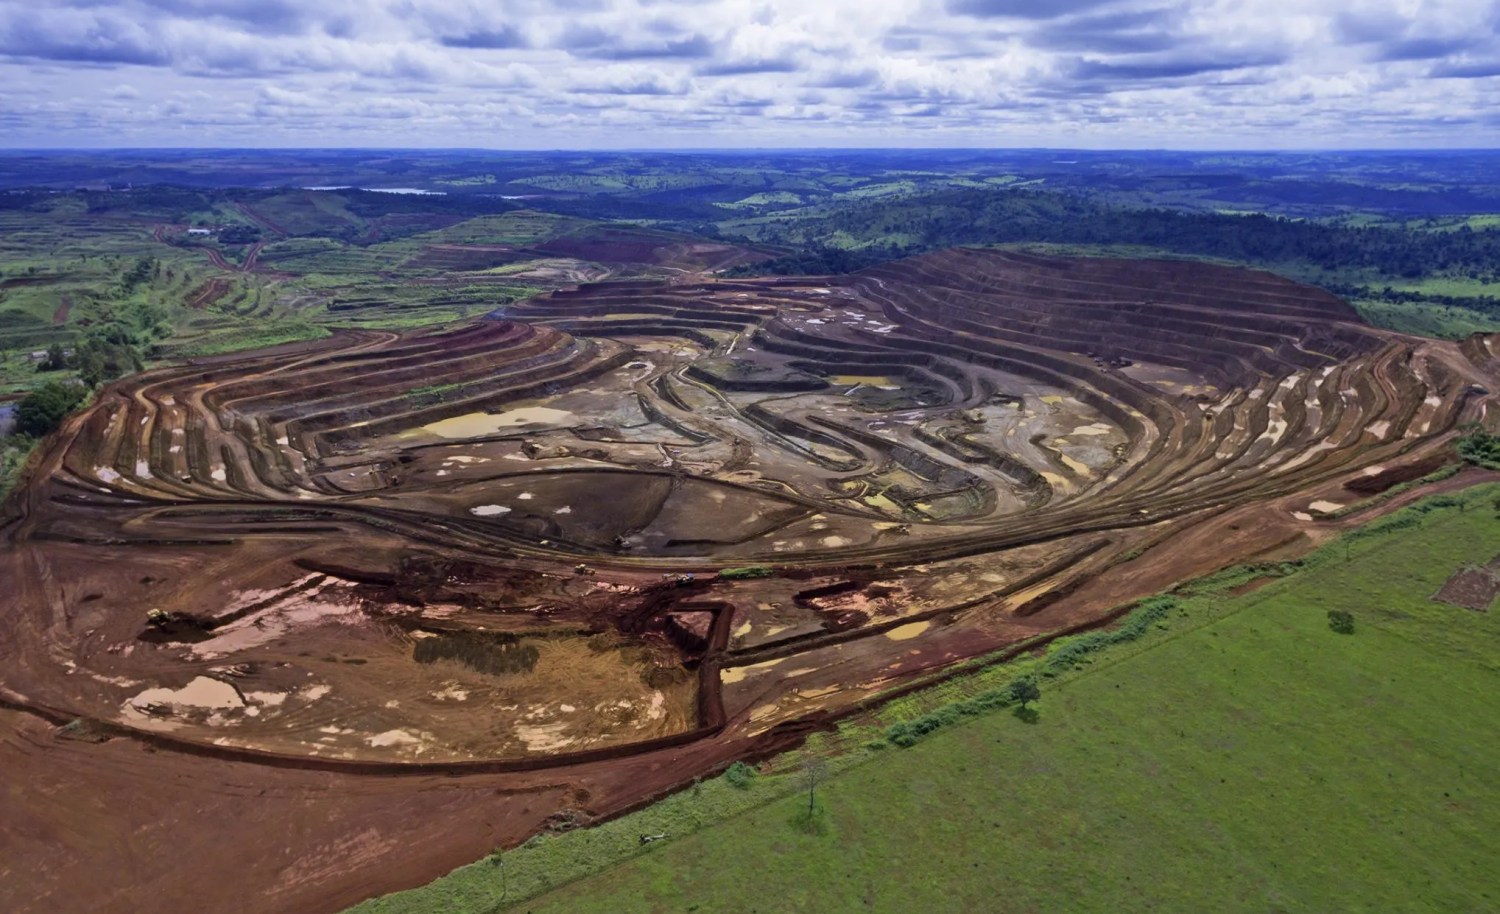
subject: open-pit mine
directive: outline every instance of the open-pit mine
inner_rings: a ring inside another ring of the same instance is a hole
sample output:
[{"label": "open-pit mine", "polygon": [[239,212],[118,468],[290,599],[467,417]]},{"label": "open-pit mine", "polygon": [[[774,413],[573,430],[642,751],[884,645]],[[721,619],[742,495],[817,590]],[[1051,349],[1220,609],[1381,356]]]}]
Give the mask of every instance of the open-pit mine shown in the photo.
[{"label": "open-pit mine", "polygon": [[[1236,562],[1296,556],[1345,522],[1343,507],[1441,464],[1457,427],[1482,417],[1500,380],[1495,337],[1450,344],[1374,330],[1336,296],[1265,273],[1198,263],[1056,258],[960,248],[840,277],[603,282],[525,300],[452,330],[341,332],[326,340],[157,368],[114,384],[49,440],[7,506],[0,563],[0,692],[11,726],[5,764],[39,796],[10,800],[9,820],[28,830],[103,828],[89,857],[22,860],[40,889],[131,867],[137,884],[100,891],[99,910],[128,909],[165,885],[191,882],[209,910],[327,910],[424,880],[534,832],[559,812],[586,820],[619,812],[740,758],[795,744],[811,729],[978,658],[1110,621],[1132,601]],[[195,819],[234,818],[243,846],[185,840]],[[95,795],[71,794],[56,785],[86,769]]]}]

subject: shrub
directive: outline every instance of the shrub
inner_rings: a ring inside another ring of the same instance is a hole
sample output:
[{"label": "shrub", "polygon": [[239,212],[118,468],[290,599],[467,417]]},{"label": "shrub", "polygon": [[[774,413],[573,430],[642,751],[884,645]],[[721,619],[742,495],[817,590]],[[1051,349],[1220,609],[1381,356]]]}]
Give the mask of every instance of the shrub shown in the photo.
[{"label": "shrub", "polygon": [[774,573],[770,567],[757,565],[726,569],[720,571],[716,577],[725,580],[733,580],[752,579],[769,577]]},{"label": "shrub", "polygon": [[1048,652],[1043,674],[1050,677],[1067,670],[1076,668],[1088,662],[1091,655],[1112,645],[1138,640],[1179,606],[1178,599],[1168,596],[1157,596],[1141,602],[1122,624],[1111,630],[1095,632],[1066,640]]},{"label": "shrub", "polygon": [[1487,469],[1500,470],[1500,435],[1490,435],[1481,428],[1476,427],[1468,434],[1457,442],[1457,453],[1466,461]]},{"label": "shrub", "polygon": [[85,399],[88,391],[82,386],[49,381],[22,399],[17,408],[17,430],[24,434],[40,437],[56,429],[65,417]]},{"label": "shrub", "polygon": [[903,748],[913,745],[923,737],[943,727],[956,723],[965,717],[976,716],[984,712],[1008,706],[1014,702],[1011,692],[1013,685],[1003,688],[987,690],[967,699],[941,707],[911,720],[897,723],[887,729],[886,738],[890,743]]},{"label": "shrub", "polygon": [[[989,710],[1015,705],[1025,708],[1028,703],[1040,697],[1040,690],[1032,676],[1023,676],[1004,687],[983,692],[973,697],[947,705],[908,721],[899,722],[887,728],[886,737],[890,743],[903,748],[913,745],[926,735],[969,716],[974,716]],[[1042,675],[1053,676],[1087,662],[1090,655],[1111,645],[1137,640],[1168,616],[1180,603],[1175,597],[1159,596],[1141,602],[1122,624],[1113,630],[1096,632],[1070,639],[1054,647],[1047,656]]]},{"label": "shrub", "polygon": [[1339,610],[1331,610],[1327,612],[1328,625],[1332,631],[1342,634],[1353,634],[1355,629],[1353,616],[1350,612]]},{"label": "shrub", "polygon": [[725,772],[725,779],[728,784],[738,789],[745,790],[749,789],[755,776],[755,770],[743,761],[736,761]]}]

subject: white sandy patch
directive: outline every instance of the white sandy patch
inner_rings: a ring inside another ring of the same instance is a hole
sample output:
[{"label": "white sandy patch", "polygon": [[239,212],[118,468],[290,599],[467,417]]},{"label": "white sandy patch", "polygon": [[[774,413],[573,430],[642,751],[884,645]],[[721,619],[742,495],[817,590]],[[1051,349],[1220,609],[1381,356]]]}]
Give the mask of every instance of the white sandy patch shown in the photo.
[{"label": "white sandy patch", "polygon": [[375,748],[383,748],[410,745],[416,745],[421,742],[419,738],[403,730],[395,729],[371,736],[365,738],[367,744]]},{"label": "white sandy patch", "polygon": [[[196,658],[210,659],[268,644],[294,631],[331,623],[350,625],[360,623],[364,617],[357,604],[336,599],[321,599],[332,585],[326,584],[307,592],[286,592],[282,599],[216,630],[213,637],[191,645],[188,652]],[[241,595],[242,600],[257,591],[249,591]]]},{"label": "white sandy patch", "polygon": [[431,697],[437,700],[444,701],[464,701],[468,699],[470,693],[465,689],[461,688],[457,682],[447,683],[443,689],[430,693]]},{"label": "white sandy patch", "polygon": [[176,708],[209,709],[230,709],[243,708],[245,703],[237,690],[230,684],[210,677],[198,676],[179,689],[160,687],[145,690],[127,701],[127,708],[143,712],[149,705],[167,705]]},{"label": "white sandy patch", "polygon": [[1321,453],[1336,448],[1337,444],[1331,441],[1322,441],[1283,465],[1282,470],[1288,470],[1293,469],[1311,460]]},{"label": "white sandy patch", "polygon": [[511,508],[504,506],[491,504],[472,507],[469,509],[471,514],[478,516],[493,516],[502,515],[510,512]]},{"label": "white sandy patch", "polygon": [[1267,429],[1262,434],[1259,440],[1269,440],[1273,442],[1278,442],[1288,429],[1288,422],[1282,419],[1271,419],[1268,423]]},{"label": "white sandy patch", "polygon": [[1075,459],[1064,454],[1059,454],[1061,461],[1071,470],[1076,474],[1082,476],[1087,476],[1091,475],[1091,468],[1082,462]]},{"label": "white sandy patch", "polygon": [[516,734],[526,746],[529,751],[538,752],[549,751],[563,748],[573,742],[563,734],[569,725],[566,721],[545,724],[521,725],[516,726]]}]

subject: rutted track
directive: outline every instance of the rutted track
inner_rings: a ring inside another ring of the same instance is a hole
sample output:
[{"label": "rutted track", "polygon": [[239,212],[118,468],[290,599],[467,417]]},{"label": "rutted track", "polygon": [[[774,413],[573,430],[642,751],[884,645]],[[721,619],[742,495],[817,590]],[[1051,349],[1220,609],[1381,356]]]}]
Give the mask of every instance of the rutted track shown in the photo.
[{"label": "rutted track", "polygon": [[[1318,537],[1317,515],[1348,481],[1403,477],[1393,466],[1432,461],[1460,423],[1483,418],[1497,382],[1494,339],[1439,344],[1373,330],[1336,297],[1263,273],[1179,262],[1055,259],[957,249],[837,279],[601,283],[540,297],[447,333],[362,333],[147,372],[111,388],[55,437],[7,508],[4,609],[14,635],[1,649],[4,701],[56,721],[76,717],[183,752],[182,765],[247,765],[262,784],[289,770],[409,776],[379,790],[424,792],[422,777],[451,773],[527,797],[498,811],[493,834],[516,839],[562,805],[606,815],[736,756],[799,738],[808,726],[949,669],[956,661],[1098,622],[1123,602],[1188,576]],[[375,861],[346,864],[290,890],[308,909],[403,885],[412,875],[372,876]],[[412,872],[433,875],[478,845],[464,837]],[[719,568],[771,566],[771,576],[715,580]]]}]

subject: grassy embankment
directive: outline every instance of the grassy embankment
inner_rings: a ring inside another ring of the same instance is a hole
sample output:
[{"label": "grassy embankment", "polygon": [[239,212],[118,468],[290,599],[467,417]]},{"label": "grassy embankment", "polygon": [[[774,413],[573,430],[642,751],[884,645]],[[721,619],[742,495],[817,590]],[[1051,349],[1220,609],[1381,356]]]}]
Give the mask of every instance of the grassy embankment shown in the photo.
[{"label": "grassy embankment", "polygon": [[[1500,884],[1489,861],[1500,851],[1500,775],[1493,761],[1500,749],[1500,618],[1429,601],[1452,571],[1500,553],[1500,527],[1491,508],[1500,486],[1484,486],[1400,512],[1325,547],[1299,565],[1227,572],[1186,589],[1128,639],[1085,653],[1060,642],[1044,656],[1004,665],[895,703],[831,739],[846,751],[832,762],[836,774],[818,790],[820,813],[813,830],[794,824],[804,804],[794,755],[739,790],[723,776],[599,828],[539,839],[419,889],[364,904],[362,914],[499,911],[524,899],[527,911],[1136,910],[1177,911],[1479,911],[1500,906]],[[1022,672],[1039,675],[1043,696],[1035,725],[999,709],[959,715],[940,711],[985,695]],[[951,720],[907,750],[891,747],[892,724],[933,719]],[[1340,608],[1354,614],[1355,635],[1331,632],[1326,613]],[[1279,578],[1249,593],[1234,593],[1266,571]],[[641,848],[637,835],[663,833],[671,840]]]},{"label": "grassy embankment", "polygon": [[[1494,307],[1494,300],[1500,297],[1500,283],[1466,276],[1439,275],[1415,280],[1374,281],[1362,276],[1372,294],[1370,298],[1353,297],[1353,303],[1363,316],[1375,325],[1411,334],[1450,339],[1460,339],[1472,333],[1500,331],[1500,314]],[[1376,289],[1386,288],[1416,297],[1411,301],[1384,301],[1374,294]]]}]

